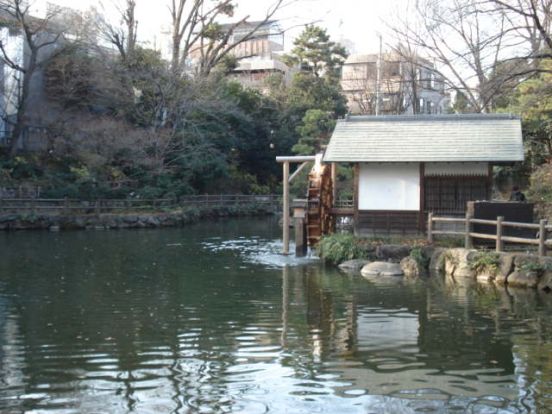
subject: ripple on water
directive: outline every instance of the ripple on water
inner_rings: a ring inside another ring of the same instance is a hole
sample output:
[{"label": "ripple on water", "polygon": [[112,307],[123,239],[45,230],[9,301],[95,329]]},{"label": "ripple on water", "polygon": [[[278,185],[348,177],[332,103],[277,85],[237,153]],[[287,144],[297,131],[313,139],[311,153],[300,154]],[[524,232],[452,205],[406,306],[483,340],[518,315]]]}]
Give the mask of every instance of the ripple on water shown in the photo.
[{"label": "ripple on water", "polygon": [[[249,263],[263,265],[269,268],[279,268],[287,266],[300,266],[312,264],[319,262],[319,258],[311,253],[306,257],[302,258],[298,258],[294,254],[285,256],[281,254],[283,246],[281,241],[275,240],[241,238],[239,239],[218,241],[207,241],[202,243],[203,248],[211,252],[234,251],[239,253],[243,260]],[[289,251],[294,251],[295,247],[291,243]]]}]

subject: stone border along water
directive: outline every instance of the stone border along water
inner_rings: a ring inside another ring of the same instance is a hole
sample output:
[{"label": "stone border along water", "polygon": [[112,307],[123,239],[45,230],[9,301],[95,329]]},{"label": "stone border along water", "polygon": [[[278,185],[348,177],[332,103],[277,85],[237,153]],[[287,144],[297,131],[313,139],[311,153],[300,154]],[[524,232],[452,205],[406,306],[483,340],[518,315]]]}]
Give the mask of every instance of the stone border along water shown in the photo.
[{"label": "stone border along water", "polygon": [[216,219],[229,217],[266,216],[275,214],[272,208],[240,206],[240,208],[221,207],[207,208],[187,208],[181,211],[150,213],[135,213],[71,215],[25,214],[8,214],[0,215],[0,230],[48,230],[52,231],[69,230],[97,230],[178,227],[193,223],[203,219]]},{"label": "stone border along water", "polygon": [[520,288],[534,288],[552,294],[552,257],[540,257],[536,255],[520,253],[499,253],[481,250],[458,248],[442,248],[429,246],[416,248],[424,259],[419,258],[412,254],[413,249],[407,246],[395,245],[382,245],[376,247],[368,259],[357,259],[344,262],[339,265],[340,269],[352,273],[359,273],[370,280],[390,278],[399,281],[405,279],[425,279],[436,275],[443,275],[454,283],[469,283],[492,284]]}]

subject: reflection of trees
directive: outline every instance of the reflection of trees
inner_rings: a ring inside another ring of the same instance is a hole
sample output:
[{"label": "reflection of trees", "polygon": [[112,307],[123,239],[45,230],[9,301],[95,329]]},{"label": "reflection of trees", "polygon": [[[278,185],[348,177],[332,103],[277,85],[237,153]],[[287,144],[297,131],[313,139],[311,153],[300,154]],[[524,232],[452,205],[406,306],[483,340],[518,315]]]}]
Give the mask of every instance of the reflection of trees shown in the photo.
[{"label": "reflection of trees", "polygon": [[[234,387],[239,380],[243,386],[257,386],[255,370],[285,369],[294,385],[298,378],[314,380],[328,372],[351,384],[344,387],[367,389],[378,395],[392,392],[381,384],[394,377],[398,388],[449,387],[450,395],[480,395],[489,390],[499,395],[500,380],[510,385],[513,375],[531,392],[529,406],[546,406],[551,395],[552,367],[550,355],[552,303],[533,291],[476,288],[433,282],[378,286],[358,277],[315,266],[266,270],[256,267],[241,269],[235,251],[219,252],[215,255],[200,252],[192,229],[170,231],[60,234],[54,244],[51,235],[32,234],[34,241],[16,235],[4,251],[6,259],[0,263],[4,291],[11,292],[7,302],[0,294],[0,344],[15,344],[19,353],[11,355],[0,345],[0,391],[5,395],[6,367],[22,380],[17,393],[33,393],[47,384],[52,394],[83,403],[81,408],[125,404],[125,409],[140,411],[146,402],[163,400],[163,412],[191,406],[196,410],[207,407],[220,411],[231,409],[247,391]],[[492,381],[481,380],[478,375],[496,368]],[[454,380],[477,390],[467,391],[453,387]],[[382,320],[383,327],[373,323]]]},{"label": "reflection of trees", "polygon": [[[110,394],[102,404],[123,397],[128,409],[138,409],[136,404],[152,392],[145,385],[157,380],[159,388],[173,389],[174,402],[191,401],[199,406],[216,407],[227,393],[225,384],[221,379],[226,368],[234,364],[236,357],[220,350],[237,348],[236,334],[255,322],[259,306],[255,299],[275,293],[259,278],[252,278],[251,289],[242,293],[234,290],[243,274],[237,269],[224,270],[224,266],[235,253],[230,252],[213,257],[198,252],[201,248],[186,231],[97,233],[93,237],[84,233],[64,234],[53,244],[51,235],[32,234],[43,241],[30,243],[35,249],[28,248],[25,236],[14,241],[3,250],[8,259],[0,263],[0,273],[7,275],[6,289],[16,294],[9,306],[16,311],[24,353],[19,357],[24,362],[25,392],[34,392],[48,383],[54,393],[61,392],[71,401],[86,400],[87,389],[97,387]],[[188,240],[184,245],[171,247],[165,245],[181,241]],[[10,341],[10,336],[4,335],[2,341]],[[163,251],[151,252],[152,247]]]}]

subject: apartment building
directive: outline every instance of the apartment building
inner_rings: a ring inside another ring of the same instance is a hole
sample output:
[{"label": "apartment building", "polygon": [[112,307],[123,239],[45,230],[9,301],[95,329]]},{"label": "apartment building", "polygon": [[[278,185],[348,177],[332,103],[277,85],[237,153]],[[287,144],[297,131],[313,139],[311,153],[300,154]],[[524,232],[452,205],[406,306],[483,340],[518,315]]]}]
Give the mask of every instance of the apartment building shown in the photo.
[{"label": "apartment building", "polygon": [[415,114],[437,114],[446,113],[450,103],[450,98],[445,89],[445,85],[441,76],[435,71],[432,63],[422,58],[417,58],[415,62],[408,60],[396,53],[351,55],[343,65],[341,84],[344,93],[347,98],[351,114],[357,114],[371,115],[375,114],[386,115]]}]

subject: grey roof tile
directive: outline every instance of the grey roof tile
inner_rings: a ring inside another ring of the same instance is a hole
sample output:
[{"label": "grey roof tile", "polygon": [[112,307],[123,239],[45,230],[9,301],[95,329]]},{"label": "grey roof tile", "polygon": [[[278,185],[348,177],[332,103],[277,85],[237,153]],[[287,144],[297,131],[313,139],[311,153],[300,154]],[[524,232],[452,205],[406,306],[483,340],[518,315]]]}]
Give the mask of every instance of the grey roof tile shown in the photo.
[{"label": "grey roof tile", "polygon": [[325,154],[324,161],[329,162],[451,162],[481,161],[498,162],[522,161],[524,156],[520,118],[505,114],[471,114],[462,115],[380,116],[352,116],[338,122]]}]

